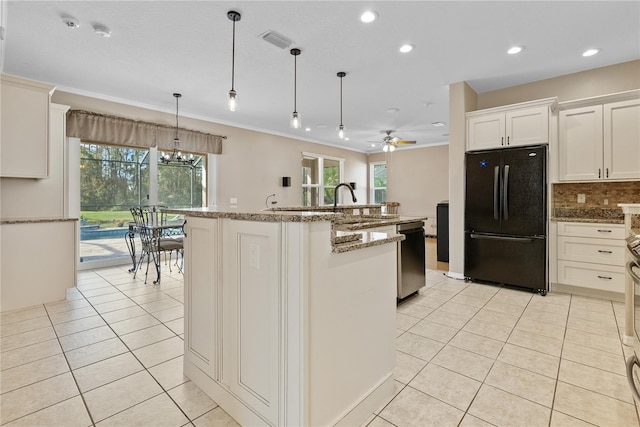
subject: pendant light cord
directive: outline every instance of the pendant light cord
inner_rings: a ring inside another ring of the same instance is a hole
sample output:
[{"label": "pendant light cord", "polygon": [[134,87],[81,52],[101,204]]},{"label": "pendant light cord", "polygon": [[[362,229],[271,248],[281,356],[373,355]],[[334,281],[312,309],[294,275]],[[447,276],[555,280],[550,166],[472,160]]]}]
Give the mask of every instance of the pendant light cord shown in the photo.
[{"label": "pendant light cord", "polygon": [[294,113],[297,113],[297,55],[294,55]]},{"label": "pendant light cord", "polygon": [[178,140],[179,142],[178,135],[178,104],[179,96],[175,95],[174,95],[176,99],[176,126],[175,141],[177,146]]},{"label": "pendant light cord", "polygon": [[343,126],[343,91],[342,86],[343,78],[341,75],[340,80],[340,126]]},{"label": "pendant light cord", "polygon": [[232,86],[231,90],[233,91],[234,89],[234,85],[235,65],[235,20],[232,20],[233,24],[232,37]]}]

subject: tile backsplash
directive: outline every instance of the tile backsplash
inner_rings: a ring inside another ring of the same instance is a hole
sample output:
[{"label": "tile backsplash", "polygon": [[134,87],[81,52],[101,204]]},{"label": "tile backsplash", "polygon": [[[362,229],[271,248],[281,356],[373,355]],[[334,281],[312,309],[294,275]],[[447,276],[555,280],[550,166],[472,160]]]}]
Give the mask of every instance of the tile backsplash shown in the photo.
[{"label": "tile backsplash", "polygon": [[[618,207],[618,203],[640,203],[640,181],[625,181],[621,182],[564,183],[553,183],[553,211],[555,217],[574,217],[593,216],[597,218],[623,218],[622,210]],[[584,203],[578,203],[579,195],[584,195]]]}]

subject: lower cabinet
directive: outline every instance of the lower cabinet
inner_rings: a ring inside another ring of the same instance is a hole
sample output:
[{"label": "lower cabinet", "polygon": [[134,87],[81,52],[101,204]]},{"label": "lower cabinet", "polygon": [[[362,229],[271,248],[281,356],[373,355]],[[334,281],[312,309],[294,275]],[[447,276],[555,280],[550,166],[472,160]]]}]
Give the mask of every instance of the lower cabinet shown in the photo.
[{"label": "lower cabinet", "polygon": [[624,293],[625,287],[625,257],[624,226],[620,224],[603,224],[558,222],[557,257],[558,283],[573,286],[620,293]]},{"label": "lower cabinet", "polygon": [[[395,242],[367,247],[343,253],[333,253],[331,243],[331,223],[327,221],[302,222],[246,220],[220,217],[206,218],[187,215],[185,230],[185,331],[184,374],[242,425],[279,426],[346,426],[361,425],[394,395],[397,252]],[[390,227],[383,232],[395,233],[395,227]]]},{"label": "lower cabinet", "polygon": [[214,380],[219,380],[219,349],[218,342],[220,334],[219,329],[218,297],[217,286],[218,281],[216,276],[218,269],[216,239],[218,220],[212,219],[189,218],[185,226],[185,234],[189,237],[184,240],[185,254],[184,258],[185,262],[184,270],[185,278],[185,327],[189,332],[185,334],[185,356],[204,373]]},{"label": "lower cabinet", "polygon": [[278,424],[279,335],[279,319],[280,251],[279,238],[281,224],[276,222],[256,222],[230,221],[223,231],[223,248],[225,254],[238,254],[228,258],[224,264],[222,278],[222,313],[224,321],[222,329],[222,356],[223,360],[222,381],[230,391],[274,424]]}]

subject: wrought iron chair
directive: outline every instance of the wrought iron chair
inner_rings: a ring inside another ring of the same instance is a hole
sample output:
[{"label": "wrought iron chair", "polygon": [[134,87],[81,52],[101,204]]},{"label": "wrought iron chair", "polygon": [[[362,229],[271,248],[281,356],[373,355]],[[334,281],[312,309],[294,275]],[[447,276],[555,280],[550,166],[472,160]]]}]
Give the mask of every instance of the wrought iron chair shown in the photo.
[{"label": "wrought iron chair", "polygon": [[[166,218],[163,223],[162,213],[157,211],[155,207],[134,207],[130,209],[134,220],[137,233],[140,237],[141,245],[140,257],[136,265],[134,273],[134,279],[140,267],[145,258],[147,259],[147,267],[145,273],[145,285],[147,280],[149,263],[153,260],[157,275],[157,279],[154,283],[160,283],[160,253],[164,251],[166,263],[166,254],[169,253],[169,268],[171,272],[171,255],[174,250],[177,254],[176,261],[178,261],[180,254],[183,254],[183,241],[181,235],[165,235],[164,233],[172,229],[183,229],[180,225],[170,228],[160,228],[157,226],[166,226]],[[178,264],[179,271],[182,271],[180,265]]]}]

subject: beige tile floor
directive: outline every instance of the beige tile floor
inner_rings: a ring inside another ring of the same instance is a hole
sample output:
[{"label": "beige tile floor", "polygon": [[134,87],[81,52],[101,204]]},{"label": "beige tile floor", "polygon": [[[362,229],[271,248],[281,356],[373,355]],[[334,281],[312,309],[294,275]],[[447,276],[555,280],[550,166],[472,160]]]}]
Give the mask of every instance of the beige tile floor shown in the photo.
[{"label": "beige tile floor", "polygon": [[[441,270],[429,269],[427,277],[428,286],[417,295],[399,306],[397,312],[397,366],[395,370],[395,397],[368,420],[369,426],[571,426],[576,425],[639,426],[638,417],[625,377],[624,354],[629,351],[620,344],[619,333],[623,312],[623,304],[562,294],[550,294],[545,297],[509,289],[448,279]],[[183,336],[183,281],[180,273],[165,274],[161,285],[145,285],[141,276],[135,281],[127,271],[129,265],[79,272],[77,289],[70,290],[66,301],[0,314],[0,424],[12,426],[230,426],[238,424],[182,374]]]}]

